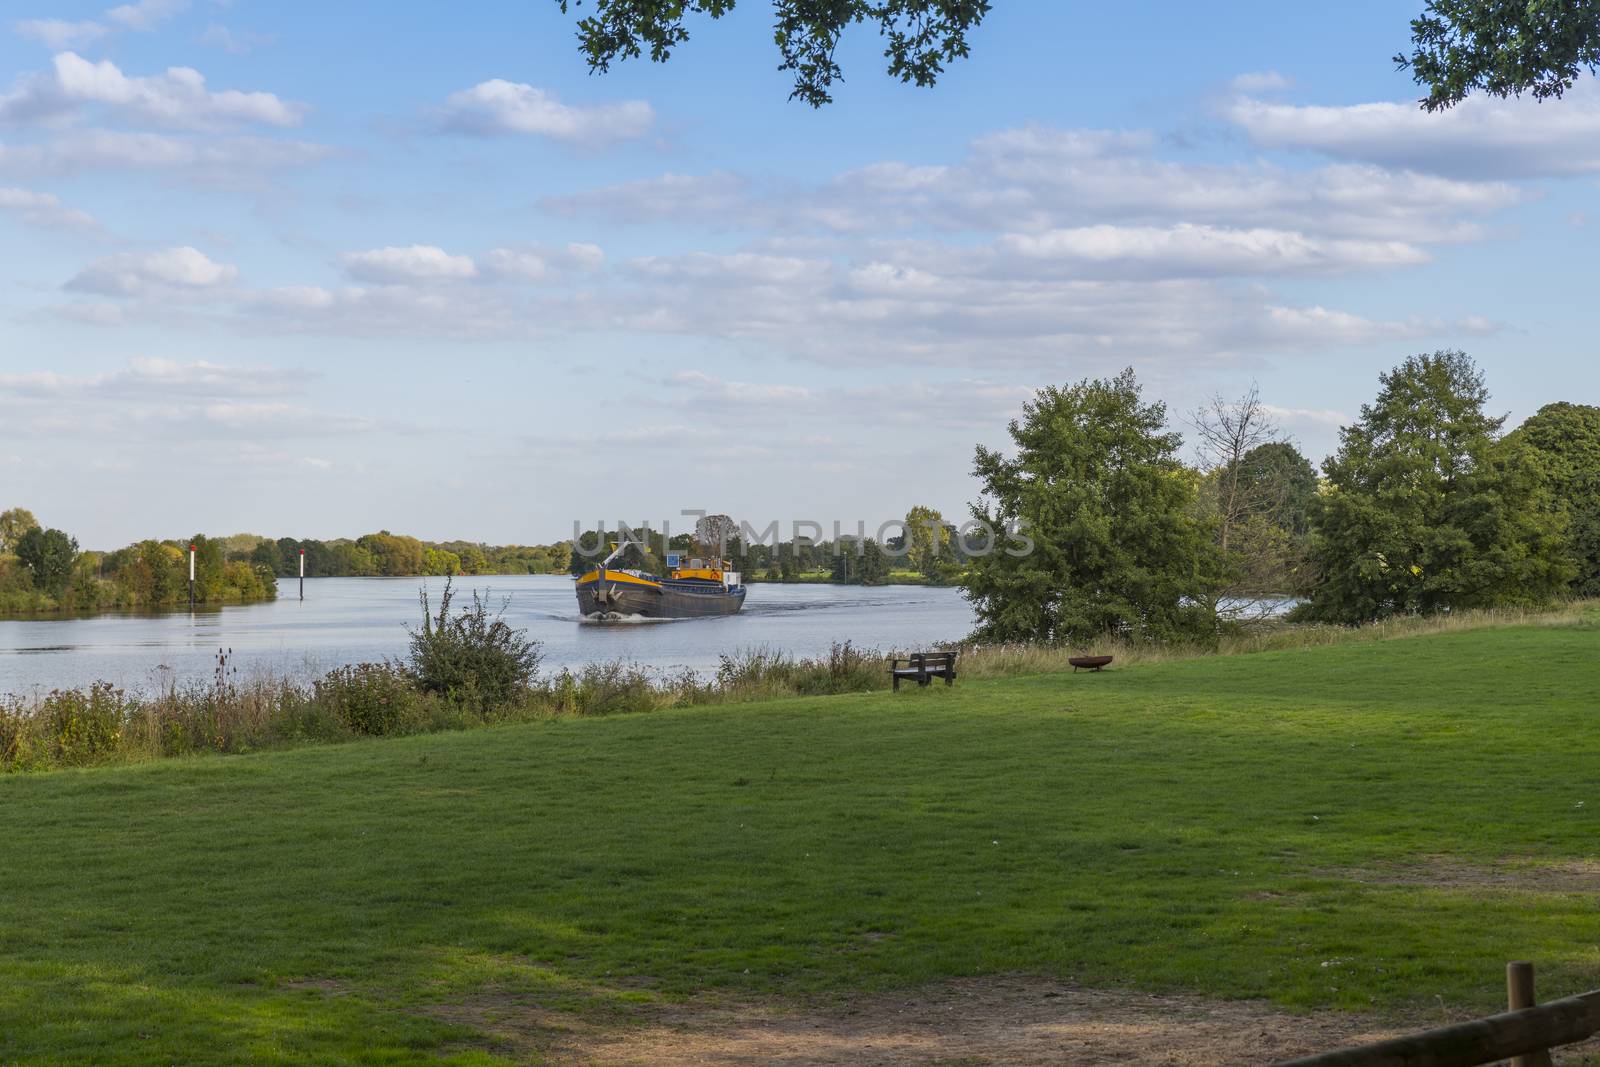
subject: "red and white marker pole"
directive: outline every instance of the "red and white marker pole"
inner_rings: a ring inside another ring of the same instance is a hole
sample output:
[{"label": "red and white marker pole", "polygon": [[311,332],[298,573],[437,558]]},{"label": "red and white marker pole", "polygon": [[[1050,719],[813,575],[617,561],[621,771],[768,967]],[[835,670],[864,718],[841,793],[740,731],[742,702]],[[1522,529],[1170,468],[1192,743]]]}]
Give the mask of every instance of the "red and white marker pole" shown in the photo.
[{"label": "red and white marker pole", "polygon": [[189,547],[189,598],[191,612],[195,607],[195,567],[196,545],[192,544]]},{"label": "red and white marker pole", "polygon": [[299,550],[299,600],[304,601],[305,554],[305,550],[302,546]]}]

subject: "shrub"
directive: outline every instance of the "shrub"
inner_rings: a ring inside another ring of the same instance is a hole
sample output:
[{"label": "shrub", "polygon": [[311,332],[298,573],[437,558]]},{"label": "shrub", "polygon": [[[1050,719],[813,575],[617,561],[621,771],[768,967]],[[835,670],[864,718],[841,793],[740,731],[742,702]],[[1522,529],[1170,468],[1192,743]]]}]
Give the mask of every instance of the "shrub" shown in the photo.
[{"label": "shrub", "polygon": [[64,765],[77,765],[91,762],[114,751],[121,741],[128,711],[121,692],[105,681],[90,686],[87,690],[55,690],[44,699],[40,709],[40,716],[46,727],[55,760]]},{"label": "shrub", "polygon": [[504,618],[504,602],[499,611],[491,613],[484,598],[474,591],[471,606],[452,616],[450,611],[454,590],[447,578],[436,617],[431,612],[426,585],[419,594],[424,616],[421,630],[410,630],[409,671],[423,691],[472,705],[485,714],[524,695],[536,675],[541,656],[539,643],[526,637],[526,631],[512,627]]},{"label": "shrub", "polygon": [[418,695],[405,674],[388,664],[364,663],[335,669],[314,682],[314,699],[337,718],[343,725],[356,734],[378,736],[404,732],[416,723]]}]

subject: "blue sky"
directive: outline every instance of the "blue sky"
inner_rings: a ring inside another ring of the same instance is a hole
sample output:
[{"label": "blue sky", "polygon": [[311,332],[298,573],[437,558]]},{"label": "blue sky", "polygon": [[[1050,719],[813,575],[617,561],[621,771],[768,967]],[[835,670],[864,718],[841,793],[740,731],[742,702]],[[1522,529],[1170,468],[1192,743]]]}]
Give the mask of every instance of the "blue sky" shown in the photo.
[{"label": "blue sky", "polygon": [[533,542],[567,537],[573,520],[668,518],[701,507],[755,520],[882,521],[922,502],[959,516],[976,489],[968,474],[974,443],[997,443],[1032,388],[1133,368],[1174,416],[1257,381],[1285,431],[1319,461],[1387,369],[1413,352],[1459,346],[1477,357],[1512,424],[1549,401],[1600,399],[1591,320],[1600,97],[1586,80],[1562,102],[1472,100],[1448,115],[1424,116],[1390,57],[1405,45],[1412,4],[1283,5],[1146,2],[1111,5],[1002,0],[936,89],[918,90],[886,79],[875,33],[859,29],[840,54],[848,80],[819,112],[788,100],[761,0],[719,23],[700,21],[672,63],[632,62],[591,77],[553,0],[440,5],[153,0],[120,5],[13,0],[0,43],[0,503],[22,504],[96,548],[199,530],[332,537],[385,528],[431,537]]}]

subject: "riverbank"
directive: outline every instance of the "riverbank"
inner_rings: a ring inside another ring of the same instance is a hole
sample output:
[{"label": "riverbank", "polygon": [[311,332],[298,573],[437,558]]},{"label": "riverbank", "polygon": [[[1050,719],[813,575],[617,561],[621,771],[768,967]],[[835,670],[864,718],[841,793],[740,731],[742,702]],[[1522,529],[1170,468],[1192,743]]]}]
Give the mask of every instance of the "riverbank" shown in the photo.
[{"label": "riverbank", "polygon": [[[1535,958],[1545,998],[1599,986],[1591,856],[1600,799],[1587,794],[1600,666],[1593,610],[1544,616],[1456,618],[1257,654],[1138,659],[1103,674],[965,675],[955,688],[772,700],[531,723],[295,751],[0,778],[0,827],[9,860],[0,870],[0,1060],[11,1062],[357,1064],[581,1062],[587,1051],[671,1036],[650,1019],[769,1017],[820,1005],[896,1003],[902,1028],[920,1026],[920,1003],[968,1013],[1001,996],[995,1016],[1054,1026],[1095,989],[1160,995],[1179,1008],[1140,1020],[1193,1038],[1193,1011],[1246,997],[1260,1030],[1294,1029],[1268,1005],[1444,1020],[1495,1009],[1504,959]],[[635,1062],[688,1062],[635,1045]]]},{"label": "riverbank", "polygon": [[[0,773],[137,762],[206,752],[236,754],[386,736],[406,736],[572,717],[593,717],[807,696],[873,692],[890,688],[885,651],[836,642],[824,656],[797,656],[769,648],[750,648],[722,658],[716,670],[654,669],[619,659],[545,672],[511,698],[491,703],[424,692],[399,660],[346,665],[308,679],[263,673],[241,676],[236,658],[219,648],[210,680],[166,684],[152,694],[129,693],[108,682],[0,697]],[[1086,651],[1114,656],[1118,667],[1337,646],[1512,626],[1578,626],[1600,615],[1596,602],[1575,602],[1545,612],[1487,611],[1389,621],[1362,628],[1280,625],[1227,636],[1212,646],[1138,646],[1106,637],[1089,649],[1025,645],[960,645],[958,669],[963,681],[1070,673],[1069,659]]]}]

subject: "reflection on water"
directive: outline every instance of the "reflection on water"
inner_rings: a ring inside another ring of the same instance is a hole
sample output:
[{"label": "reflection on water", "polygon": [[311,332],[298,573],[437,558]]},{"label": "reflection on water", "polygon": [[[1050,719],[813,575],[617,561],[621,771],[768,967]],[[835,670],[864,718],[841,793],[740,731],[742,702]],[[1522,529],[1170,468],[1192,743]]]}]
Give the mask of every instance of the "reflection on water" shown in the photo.
[{"label": "reflection on water", "polygon": [[[115,614],[66,619],[0,620],[0,694],[78,685],[102,679],[130,689],[148,689],[168,678],[208,679],[219,648],[229,648],[241,672],[265,670],[303,677],[343,664],[403,655],[408,625],[420,622],[419,579],[326,578],[306,580],[306,601],[298,601],[295,580],[282,580],[278,602],[160,615]],[[544,664],[550,669],[621,658],[658,668],[715,669],[720,655],[754,647],[772,647],[803,656],[825,652],[832,642],[850,640],[858,646],[878,649],[926,647],[966,635],[974,626],[971,609],[958,590],[948,588],[754,584],[740,615],[639,626],[581,625],[570,579],[562,576],[497,576],[466,579],[462,588],[486,589],[495,603],[508,597],[507,618],[544,644]],[[440,579],[429,582],[436,596]]]}]

